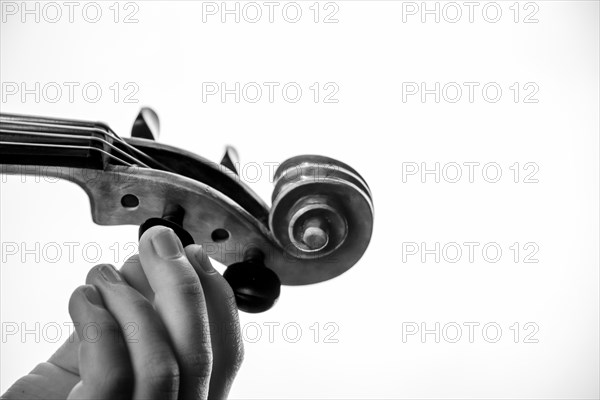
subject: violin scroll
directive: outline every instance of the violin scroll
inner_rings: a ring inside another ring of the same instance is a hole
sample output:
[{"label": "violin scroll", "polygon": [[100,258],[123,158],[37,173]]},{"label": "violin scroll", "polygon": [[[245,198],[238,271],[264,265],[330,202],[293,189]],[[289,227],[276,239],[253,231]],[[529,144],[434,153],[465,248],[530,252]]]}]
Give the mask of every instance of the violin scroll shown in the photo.
[{"label": "violin scroll", "polygon": [[277,243],[287,252],[295,257],[305,259],[317,259],[352,266],[367,248],[373,228],[373,207],[370,189],[362,177],[348,165],[328,157],[310,155],[293,157],[284,162],[275,173],[275,185],[269,221],[270,228]]}]

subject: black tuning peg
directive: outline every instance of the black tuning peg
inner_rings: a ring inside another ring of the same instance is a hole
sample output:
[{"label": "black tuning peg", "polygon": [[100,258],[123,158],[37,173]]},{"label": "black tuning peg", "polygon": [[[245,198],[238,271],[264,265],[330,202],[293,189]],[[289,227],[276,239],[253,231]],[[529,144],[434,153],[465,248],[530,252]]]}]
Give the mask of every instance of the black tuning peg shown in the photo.
[{"label": "black tuning peg", "polygon": [[225,271],[223,275],[233,290],[238,308],[242,311],[250,313],[258,313],[266,311],[274,305],[280,296],[281,284],[280,280],[276,273],[264,265],[263,257],[255,255],[247,260],[230,265]]},{"label": "black tuning peg", "polygon": [[174,206],[166,209],[162,218],[150,218],[140,225],[139,230],[139,239],[145,231],[154,226],[164,226],[172,229],[180,240],[184,248],[189,245],[195,243],[193,238],[190,233],[183,228],[183,218],[186,210],[179,206]]},{"label": "black tuning peg", "polygon": [[152,140],[157,140],[159,136],[160,125],[158,116],[156,112],[152,109],[148,107],[143,107],[140,111],[132,127],[131,136],[136,138],[140,138]]},{"label": "black tuning peg", "polygon": [[[250,253],[245,261],[232,264],[225,271],[223,276],[229,284],[234,292],[237,306],[242,311],[250,313],[258,313],[266,311],[274,305],[280,296],[281,284],[280,280],[276,273],[265,266],[263,257],[261,253]],[[178,205],[166,208],[161,218],[150,218],[140,225],[139,232],[140,239],[146,230],[156,225],[165,226],[172,229],[178,237],[184,247],[194,243],[193,236],[183,228],[183,218],[186,211]]]}]

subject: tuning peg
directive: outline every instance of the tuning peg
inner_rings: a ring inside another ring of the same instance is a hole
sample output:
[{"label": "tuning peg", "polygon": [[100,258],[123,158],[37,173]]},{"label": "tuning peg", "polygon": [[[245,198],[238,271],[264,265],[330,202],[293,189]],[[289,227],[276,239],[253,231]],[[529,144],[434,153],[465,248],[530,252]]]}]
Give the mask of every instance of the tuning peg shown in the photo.
[{"label": "tuning peg", "polygon": [[237,151],[232,145],[227,145],[223,157],[220,164],[226,167],[232,171],[237,175],[239,174],[236,165],[239,165],[239,156]]},{"label": "tuning peg", "polygon": [[168,206],[165,210],[163,216],[160,218],[150,218],[140,225],[138,232],[138,239],[142,236],[145,231],[154,226],[164,226],[172,229],[181,242],[184,247],[195,243],[193,238],[190,233],[183,228],[183,221],[185,210],[176,204],[175,206]]},{"label": "tuning peg", "polygon": [[132,127],[131,137],[142,138],[152,140],[157,140],[159,136],[160,125],[158,116],[155,111],[148,107],[143,107],[140,111]]},{"label": "tuning peg", "polygon": [[232,264],[225,271],[223,275],[233,290],[238,308],[242,311],[250,313],[258,313],[266,311],[274,305],[280,296],[281,283],[276,273],[265,266],[261,256],[255,256],[245,261]]}]

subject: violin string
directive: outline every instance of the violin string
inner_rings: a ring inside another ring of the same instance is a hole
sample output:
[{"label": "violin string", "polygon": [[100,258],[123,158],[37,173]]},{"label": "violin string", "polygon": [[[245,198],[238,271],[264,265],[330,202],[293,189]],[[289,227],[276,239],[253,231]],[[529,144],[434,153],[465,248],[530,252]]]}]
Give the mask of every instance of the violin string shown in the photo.
[{"label": "violin string", "polygon": [[173,170],[167,167],[163,164],[159,162],[142,151],[133,146],[128,143],[109,127],[108,126],[104,126],[110,134],[126,147],[130,150],[146,158],[151,161],[162,169],[170,172],[174,172]]},{"label": "violin string", "polygon": [[[41,128],[45,127],[66,130],[81,130],[98,133],[106,137],[109,132],[105,127],[99,128],[94,124],[81,121],[67,120],[51,120],[46,118],[36,117],[30,117],[26,116],[24,117],[12,115],[0,114],[0,122],[3,122],[19,126],[28,126],[34,128]],[[117,139],[122,140],[121,138],[114,137]]]},{"label": "violin string", "polygon": [[50,144],[40,143],[18,142],[0,142],[0,146],[6,145],[13,146],[46,147],[55,148],[70,149],[89,150],[93,150],[98,151],[119,162],[124,164],[130,167],[134,165],[125,161],[114,155],[99,148],[88,146],[66,145]]},{"label": "violin string", "polygon": [[[128,143],[118,135],[109,127],[105,124],[82,121],[63,119],[55,119],[40,117],[23,116],[14,114],[0,114],[0,122],[4,121],[10,123],[38,127],[45,127],[63,129],[80,129],[99,133],[105,136],[110,135],[121,144],[131,151],[143,157],[147,160],[156,165],[161,169],[171,172],[174,171],[167,167],[142,151]],[[98,128],[99,125],[103,129]]]},{"label": "violin string", "polygon": [[123,155],[133,161],[134,164],[138,164],[146,168],[150,168],[148,165],[137,159],[131,155],[123,151],[114,145],[107,141],[99,137],[68,134],[37,132],[14,130],[5,129],[0,127],[0,133],[17,134],[32,136],[53,137],[58,137],[62,138],[75,139],[90,140],[102,143],[108,146],[122,155]]},{"label": "violin string", "polygon": [[[85,126],[83,122],[71,120],[52,120],[39,117],[30,117],[10,116],[9,121],[11,123],[15,123],[20,125],[31,126],[40,128],[44,127],[68,130],[83,130],[87,132],[94,132],[106,136],[109,134],[115,139],[130,149],[133,147],[127,143],[121,138],[109,129],[104,130],[94,126]],[[159,164],[149,156],[135,148],[137,153],[140,153],[157,164]],[[75,124],[80,123],[80,126]]]}]

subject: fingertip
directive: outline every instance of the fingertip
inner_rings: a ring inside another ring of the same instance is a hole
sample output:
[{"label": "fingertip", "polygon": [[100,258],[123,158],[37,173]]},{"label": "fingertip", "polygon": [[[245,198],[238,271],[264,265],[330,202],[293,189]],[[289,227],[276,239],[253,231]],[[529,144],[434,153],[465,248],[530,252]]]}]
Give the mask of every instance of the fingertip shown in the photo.
[{"label": "fingertip", "polygon": [[82,285],[76,288],[71,295],[68,306],[69,312],[72,317],[81,307],[85,307],[90,304],[101,305],[102,303],[101,297],[95,286],[89,284],[85,284],[87,285]]},{"label": "fingertip", "polygon": [[85,280],[86,284],[92,284],[94,280],[98,274],[99,273],[98,270],[100,266],[101,265],[97,265],[93,267],[88,271],[88,272]]},{"label": "fingertip", "polygon": [[78,286],[75,290],[74,290],[70,298],[68,306],[69,313],[73,322],[75,325],[75,329],[78,339],[82,337],[81,327],[91,320],[95,320],[96,319],[105,312],[105,307],[100,293],[96,287],[89,284]]},{"label": "fingertip", "polygon": [[126,260],[121,267],[119,271],[123,277],[129,284],[133,286],[131,281],[137,281],[143,275],[143,271],[141,269],[141,263],[138,255],[134,255]]},{"label": "fingertip", "polygon": [[103,302],[102,297],[98,289],[93,285],[83,285],[82,290],[85,297],[91,304],[99,306],[104,306]]},{"label": "fingertip", "polygon": [[69,313],[72,319],[74,319],[74,315],[76,310],[80,305],[83,301],[84,297],[83,292],[83,288],[87,285],[82,285],[78,287],[71,293],[70,299],[69,297],[68,307]]},{"label": "fingertip", "polygon": [[161,225],[157,225],[151,227],[144,232],[140,238],[139,243],[140,253],[143,252],[142,248],[148,247],[152,248],[152,240],[157,237],[166,232],[174,232],[173,230],[167,227]]},{"label": "fingertip", "polygon": [[102,263],[104,264],[99,264],[90,269],[86,277],[86,284],[91,285],[106,281],[118,281],[120,276],[118,272],[112,264]]},{"label": "fingertip", "polygon": [[162,290],[170,291],[183,285],[194,285],[199,284],[198,276],[190,262],[186,256],[185,250],[173,230],[162,226],[158,226],[148,229],[140,243],[140,261],[142,269],[153,291],[157,293]]}]

